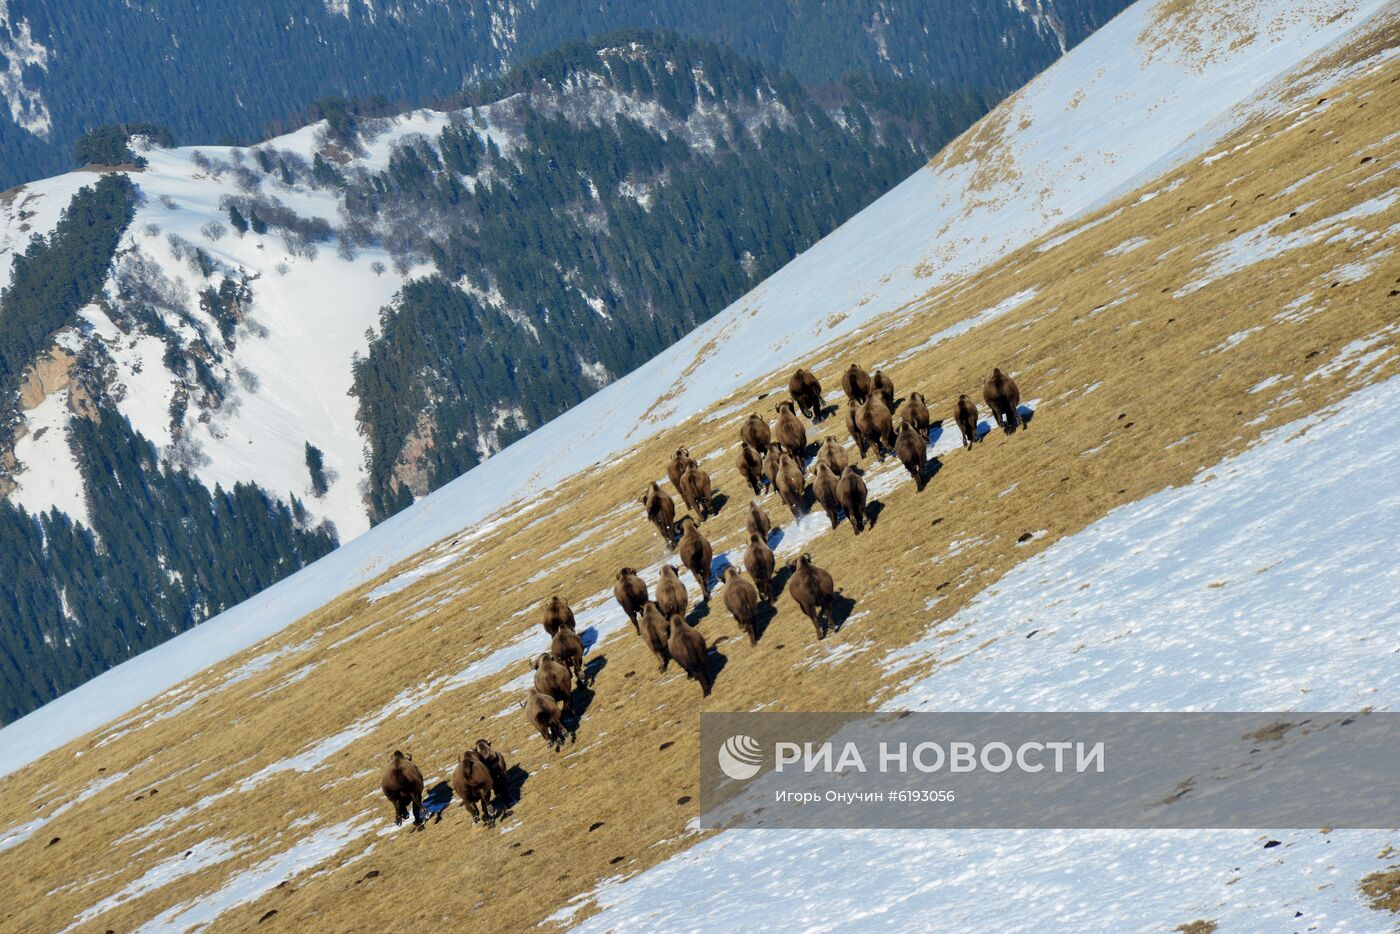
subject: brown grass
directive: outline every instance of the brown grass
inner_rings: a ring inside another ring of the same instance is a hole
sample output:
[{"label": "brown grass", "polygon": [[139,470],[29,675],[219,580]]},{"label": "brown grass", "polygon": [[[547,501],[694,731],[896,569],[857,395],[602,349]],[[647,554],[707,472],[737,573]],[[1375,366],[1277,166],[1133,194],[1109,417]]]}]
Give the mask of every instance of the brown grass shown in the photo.
[{"label": "brown grass", "polygon": [[1359,889],[1367,898],[1372,909],[1400,914],[1400,869],[1393,869],[1373,873],[1363,878],[1359,884]]},{"label": "brown grass", "polygon": [[[515,505],[489,530],[461,538],[459,561],[376,603],[365,598],[372,581],[117,722],[0,781],[0,827],[7,828],[62,805],[100,777],[131,772],[49,822],[32,838],[0,855],[0,929],[50,930],[201,840],[220,837],[240,847],[236,857],[116,906],[90,927],[125,931],[175,904],[202,896],[319,827],[361,816],[384,828],[390,809],[377,790],[377,771],[388,750],[412,751],[432,783],[444,778],[465,743],[485,735],[531,775],[503,833],[471,826],[458,808],[422,833],[362,834],[328,862],[219,917],[216,928],[267,930],[376,931],[459,924],[509,930],[532,926],[603,879],[638,872],[695,843],[698,711],[736,709],[862,710],[891,689],[880,661],[885,652],[937,631],[948,639],[926,668],[957,665],[952,614],[1018,563],[1120,506],[1191,478],[1279,425],[1335,404],[1357,388],[1400,373],[1395,348],[1365,368],[1327,367],[1349,343],[1381,333],[1400,315],[1393,264],[1332,288],[1334,268],[1372,255],[1382,243],[1341,240],[1245,267],[1179,299],[1172,296],[1201,274],[1213,246],[1315,201],[1304,224],[1390,190],[1394,173],[1378,159],[1359,167],[1351,153],[1385,138],[1400,107],[1399,65],[1330,90],[1336,105],[1298,125],[1244,128],[1232,143],[1261,133],[1251,146],[1215,163],[1191,166],[1185,185],[1138,206],[1136,192],[1103,209],[1122,213],[1042,253],[1024,249],[967,282],[832,345],[816,375],[833,388],[848,357],[887,361],[936,332],[1033,285],[1037,297],[1004,317],[888,368],[901,394],[920,388],[940,418],[996,364],[1017,376],[1025,398],[1041,400],[1029,430],[950,455],[922,496],[907,482],[886,498],[878,526],[857,542],[845,526],[808,547],[856,604],[853,621],[819,648],[787,595],[757,648],[748,648],[719,604],[699,625],[727,660],[710,700],[674,673],[662,679],[629,627],[592,650],[604,661],[576,744],[549,754],[500,688],[527,670],[523,661],[496,675],[441,690],[410,711],[393,707],[395,697],[441,680],[514,640],[552,592],[564,593],[579,611],[590,596],[608,592],[619,565],[648,566],[664,554],[635,502],[645,483],[663,474],[667,452],[687,443],[731,500],[705,528],[717,551],[740,542],[744,493],[732,461],[738,419],[690,420],[532,503]],[[230,790],[259,771],[386,707],[385,717],[309,773],[281,772],[246,791]],[[766,374],[715,407],[746,403],[787,374]],[[227,683],[238,666],[275,648],[286,652],[243,680]],[[131,832],[177,809],[198,809],[139,839]],[[843,646],[857,650],[837,665],[812,667],[813,660]],[[1352,224],[1381,232],[1397,220],[1393,210]],[[1137,235],[1152,239],[1138,250],[1111,256],[1104,251]],[[1295,297],[1308,293],[1310,314],[1276,317]],[[1286,199],[1273,195],[1313,172],[1318,173]],[[845,434],[837,418],[810,432]],[[1022,533],[1042,529],[1048,534],[1017,548]],[[1248,391],[1276,374],[1287,378],[1262,391]],[[1262,327],[1225,350],[1227,337]]]}]

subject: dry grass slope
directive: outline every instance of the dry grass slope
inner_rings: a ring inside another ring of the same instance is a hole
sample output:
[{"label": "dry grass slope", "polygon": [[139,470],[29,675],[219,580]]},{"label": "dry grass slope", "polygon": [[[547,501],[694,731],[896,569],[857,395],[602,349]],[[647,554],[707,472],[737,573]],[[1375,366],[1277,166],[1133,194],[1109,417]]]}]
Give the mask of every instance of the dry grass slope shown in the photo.
[{"label": "dry grass slope", "polygon": [[[1230,156],[1187,164],[1152,188],[1182,177],[1180,186],[1144,201],[1138,191],[1101,210],[1118,215],[1042,252],[1028,247],[981,274],[839,343],[810,365],[835,397],[847,361],[885,362],[902,395],[918,388],[951,432],[950,403],[997,365],[1014,374],[1038,411],[1028,430],[949,455],[922,495],[904,478],[885,495],[877,526],[856,540],[845,524],[807,546],[856,605],[847,626],[819,646],[787,594],[757,647],[749,649],[718,601],[699,626],[725,659],[710,700],[674,671],[658,681],[650,655],[626,626],[592,648],[598,677],[575,744],[551,755],[515,709],[528,652],[546,645],[538,627],[510,651],[552,593],[566,594],[580,615],[598,601],[615,621],[610,588],[618,566],[651,567],[665,555],[635,501],[681,443],[697,454],[730,501],[705,528],[717,552],[741,544],[745,490],[732,462],[738,421],[749,407],[769,414],[787,374],[767,374],[716,407],[733,417],[693,420],[434,551],[460,556],[381,600],[368,599],[373,581],[124,719],[108,738],[93,734],[0,783],[0,828],[28,821],[86,789],[97,791],[0,856],[0,929],[56,931],[88,907],[211,838],[228,842],[232,857],[121,902],[85,927],[127,931],[164,910],[213,891],[319,829],[347,821],[373,822],[331,858],[218,917],[217,929],[365,931],[418,929],[471,916],[474,926],[506,930],[532,926],[606,878],[638,872],[695,842],[697,715],[702,709],[864,710],[891,688],[878,659],[939,625],[1015,564],[1120,506],[1192,477],[1277,425],[1334,404],[1359,387],[1399,373],[1400,272],[1392,254],[1400,235],[1393,114],[1400,113],[1400,64],[1385,65],[1329,90],[1327,99],[1242,129],[1222,146]],[[384,755],[396,747],[412,752],[432,784],[445,778],[462,747],[483,735],[529,773],[518,806],[497,832],[471,826],[458,808],[422,833],[381,833],[391,814],[376,785]],[[899,356],[937,333],[1031,287],[1032,301],[921,353]],[[309,771],[265,770],[354,725],[357,729]],[[502,650],[523,659],[473,681],[452,676]],[[964,647],[946,630],[947,651],[927,660],[930,670],[957,664]],[[809,432],[845,438],[840,417]],[[787,525],[772,494],[768,511]],[[1018,547],[1024,532],[1047,533]]]}]

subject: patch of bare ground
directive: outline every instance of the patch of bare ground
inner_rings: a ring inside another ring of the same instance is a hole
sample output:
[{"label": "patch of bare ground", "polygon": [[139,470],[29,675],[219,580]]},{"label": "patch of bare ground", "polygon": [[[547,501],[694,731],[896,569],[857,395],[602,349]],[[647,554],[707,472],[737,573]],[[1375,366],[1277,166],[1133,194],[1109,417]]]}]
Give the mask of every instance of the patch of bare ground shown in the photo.
[{"label": "patch of bare ground", "polygon": [[1370,907],[1378,911],[1385,911],[1400,915],[1400,868],[1373,873],[1363,878],[1359,884],[1359,889],[1368,900]]},{"label": "patch of bare ground", "polygon": [[[883,500],[876,526],[857,540],[846,524],[804,545],[855,604],[851,623],[819,645],[788,594],[752,649],[717,600],[693,617],[722,662],[711,699],[675,671],[658,679],[652,658],[609,601],[617,567],[650,568],[667,555],[635,500],[681,443],[701,458],[728,502],[703,528],[718,552],[741,545],[746,492],[732,461],[742,409],[707,423],[703,413],[644,442],[635,454],[601,466],[431,553],[454,556],[436,571],[374,601],[368,595],[402,567],[338,598],[266,642],[207,671],[108,729],[80,739],[0,783],[0,832],[48,815],[42,829],[0,853],[0,930],[54,930],[163,863],[175,867],[202,841],[229,841],[229,857],[127,898],[91,920],[90,929],[130,930],[168,908],[205,898],[318,829],[362,818],[374,823],[327,857],[217,916],[215,929],[366,931],[460,925],[513,930],[536,925],[604,879],[641,872],[701,838],[686,827],[696,816],[698,713],[702,710],[862,710],[889,688],[879,651],[862,651],[813,669],[812,659],[843,647],[905,645],[933,630],[1016,564],[1119,507],[1193,476],[1252,443],[1266,429],[1336,404],[1359,387],[1400,374],[1393,339],[1357,356],[1349,349],[1382,333],[1400,314],[1398,271],[1378,257],[1397,244],[1396,208],[1350,220],[1355,236],[1328,238],[1239,265],[1179,299],[1173,296],[1210,266],[1214,248],[1309,201],[1316,217],[1336,215],[1394,190],[1393,171],[1378,159],[1360,166],[1350,153],[1386,138],[1400,109],[1400,67],[1388,65],[1328,90],[1336,105],[1302,119],[1245,127],[1227,146],[1257,135],[1249,148],[1189,170],[1182,185],[1139,204],[1139,191],[1071,224],[1082,232],[1041,253],[1030,246],[960,285],[827,347],[815,369],[834,402],[849,359],[888,359],[1032,286],[1032,302],[889,367],[900,397],[917,388],[951,432],[951,403],[997,365],[1014,374],[1037,413],[1026,430],[948,454],[922,495],[903,479]],[[456,807],[421,833],[393,829],[376,777],[389,750],[411,751],[432,785],[445,780],[460,750],[484,736],[527,774],[512,812],[495,831],[472,825]],[[551,754],[517,709],[529,652],[545,648],[538,607],[558,592],[581,614],[597,600],[616,629],[589,652],[595,674],[575,743]],[[752,399],[785,381],[785,374],[764,374],[730,401]],[[836,416],[808,431],[811,438],[846,434]],[[1139,251],[1108,252],[1134,236],[1151,241]],[[782,527],[790,524],[773,495],[764,504]],[[925,660],[926,670],[959,663],[950,654]],[[1279,314],[1308,293],[1308,314]],[[1346,264],[1361,271],[1342,280],[1329,271]],[[1029,527],[1046,533],[1017,545]]]}]

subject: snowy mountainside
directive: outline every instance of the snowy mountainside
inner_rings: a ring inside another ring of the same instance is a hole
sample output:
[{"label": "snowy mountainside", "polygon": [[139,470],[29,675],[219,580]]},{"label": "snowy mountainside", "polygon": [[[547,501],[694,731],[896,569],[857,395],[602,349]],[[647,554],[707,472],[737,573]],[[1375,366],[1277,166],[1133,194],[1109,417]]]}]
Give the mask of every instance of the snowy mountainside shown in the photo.
[{"label": "snowy mountainside", "polygon": [[[1400,20],[1386,13],[1307,54],[1215,143],[1103,206],[1032,234],[1022,248],[847,331],[828,320],[829,339],[799,357],[829,384],[849,360],[883,364],[901,392],[924,391],[938,416],[996,365],[1020,380],[1028,428],[963,449],[946,423],[932,437],[938,471],[920,493],[897,462],[863,458],[876,524],[858,538],[816,512],[795,520],[767,493],[780,560],[807,550],[838,577],[842,625],[819,643],[786,592],[755,647],[738,635],[719,603],[691,614],[714,651],[715,695],[658,666],[612,601],[617,567],[637,567],[649,584],[669,556],[635,502],[682,443],[711,471],[727,502],[703,527],[720,566],[740,560],[744,490],[733,463],[737,419],[780,398],[792,362],[709,385],[710,400],[669,423],[555,424],[554,443],[595,439],[578,452],[521,443],[500,455],[516,473],[569,468],[509,503],[527,477],[478,471],[349,544],[361,574],[339,587],[333,560],[141,659],[0,733],[13,774],[0,781],[0,923],[30,929],[284,926],[335,929],[438,926],[469,915],[482,926],[598,924],[668,929],[723,924],[724,886],[788,900],[766,923],[804,925],[843,915],[852,923],[1093,929],[1109,926],[1380,929],[1388,918],[1358,885],[1397,864],[1394,834],[923,834],[874,849],[858,834],[821,841],[821,873],[774,835],[765,848],[695,829],[696,714],[717,709],[862,709],[881,703],[938,706],[944,699],[1015,706],[1020,693],[1052,706],[1182,702],[1180,670],[1195,677],[1202,704],[1394,703],[1389,643],[1368,612],[1385,614],[1394,430],[1380,424],[1400,375],[1395,339],[1393,113],[1400,102],[1392,40]],[[411,751],[432,787],[449,773],[464,741],[488,737],[525,778],[512,811],[494,830],[475,826],[455,806],[421,833],[395,828],[375,784],[388,749]],[[518,712],[530,657],[544,648],[539,607],[555,593],[570,599],[595,680],[581,693],[577,742],[551,753]],[[118,709],[181,666],[207,667],[68,746],[44,754],[39,733],[83,724],[80,697]],[[646,382],[621,379],[618,387],[670,387],[690,359]],[[1257,602],[1290,640],[1239,614]],[[853,889],[842,867],[895,881]],[[306,615],[284,624],[285,598],[309,601]],[[715,354],[740,369],[739,351],[721,345]],[[1353,613],[1322,617],[1344,594]],[[678,875],[695,897],[675,905]],[[438,885],[423,899],[425,865]]]},{"label": "snowy mountainside", "polygon": [[[14,719],[104,669],[222,611],[436,488],[656,353],[874,198],[986,110],[979,96],[862,81],[816,92],[707,43],[635,31],[567,46],[462,96],[451,111],[418,110],[386,118],[350,108],[256,147],[163,148],[154,133],[113,140],[99,155],[113,171],[82,171],[20,187],[0,197],[0,256],[9,274],[0,340],[0,581],[0,600],[18,608],[0,631],[0,666],[19,673],[0,688],[0,719]],[[79,202],[109,205],[100,224]]]},{"label": "snowy mountainside", "polygon": [[[229,653],[251,644],[423,548],[589,466],[606,461],[640,441],[724,398],[756,372],[778,369],[863,324],[894,314],[913,298],[988,261],[1206,148],[1255,111],[1273,106],[1284,88],[1301,100],[1335,74],[1326,72],[1292,87],[1283,79],[1308,59],[1364,26],[1388,7],[1382,2],[1338,4],[1312,0],[1303,4],[1251,3],[1238,10],[1237,20],[1212,19],[1202,36],[1177,35],[1178,46],[1162,46],[1162,4],[1139,2],[1004,104],[920,171],[684,340],[441,490],[303,571],[153,653],[145,663],[163,674],[158,680],[131,677],[118,670],[18,724],[16,739],[32,736],[37,745],[16,755],[16,762],[101,723],[82,698],[90,691],[132,706]],[[60,735],[51,729],[57,721],[71,724]],[[1239,42],[1240,30],[1256,38]]]}]

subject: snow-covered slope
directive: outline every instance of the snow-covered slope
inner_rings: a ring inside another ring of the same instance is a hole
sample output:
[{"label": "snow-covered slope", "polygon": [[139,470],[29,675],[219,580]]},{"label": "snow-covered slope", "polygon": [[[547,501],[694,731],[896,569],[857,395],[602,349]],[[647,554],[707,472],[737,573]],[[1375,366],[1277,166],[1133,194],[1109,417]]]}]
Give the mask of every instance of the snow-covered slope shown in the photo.
[{"label": "snow-covered slope", "polygon": [[[125,711],[214,662],[244,648],[417,551],[642,440],[728,396],[755,373],[778,369],[865,323],[891,315],[912,298],[994,260],[1045,230],[1161,173],[1165,167],[1197,154],[1283,91],[1283,78],[1387,8],[1383,1],[1250,2],[1184,22],[1172,18],[1179,4],[1142,0],[1072,52],[924,168],[703,327],[652,361],[434,494],[251,600],[117,668],[4,729],[0,769],[6,772]],[[315,259],[285,255],[277,244],[227,238],[203,244],[233,263],[257,262],[269,300],[267,347],[248,360],[254,376],[279,387],[277,405],[305,404],[321,415],[339,414],[340,362],[309,361],[276,334],[321,333],[342,352],[353,347],[356,330],[332,301],[310,311],[302,302],[331,288],[382,294],[393,287],[391,275],[374,276],[367,253],[348,263],[323,250]],[[301,444],[282,412],[245,399],[242,408],[211,422],[200,439],[225,451],[249,449],[248,458],[229,457],[225,483],[243,470],[278,491],[302,484]],[[151,152],[152,170],[137,181],[152,187],[131,236],[140,239],[146,222],[163,224],[192,239],[215,210],[206,193],[196,197],[187,186],[196,168],[188,151]],[[341,422],[327,422],[322,442],[344,492],[354,482],[356,446]],[[1324,72],[1287,91],[1300,99],[1337,74]],[[303,193],[296,210],[310,216],[328,208]],[[133,410],[154,404],[133,392],[126,405]],[[163,206],[159,194],[169,194],[177,208]]]}]

